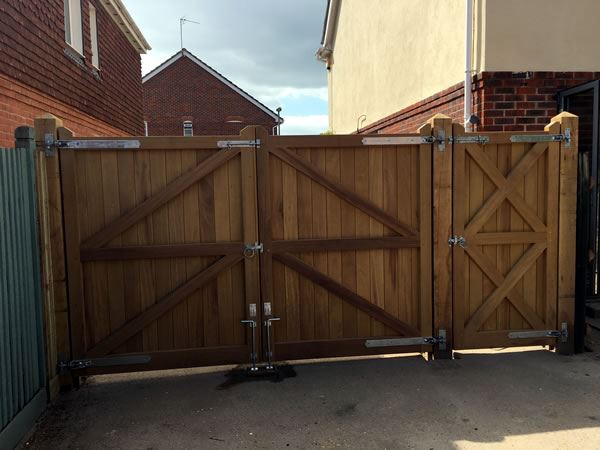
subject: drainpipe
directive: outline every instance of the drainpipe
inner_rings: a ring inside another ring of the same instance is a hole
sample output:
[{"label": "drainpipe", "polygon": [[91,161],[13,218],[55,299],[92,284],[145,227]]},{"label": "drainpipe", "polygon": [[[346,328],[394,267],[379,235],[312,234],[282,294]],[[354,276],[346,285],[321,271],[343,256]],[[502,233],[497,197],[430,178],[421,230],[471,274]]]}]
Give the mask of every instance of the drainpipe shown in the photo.
[{"label": "drainpipe", "polygon": [[473,0],[465,0],[465,38],[466,46],[465,69],[464,96],[464,117],[465,129],[470,132],[473,125],[469,122],[472,115],[472,62],[473,40]]}]

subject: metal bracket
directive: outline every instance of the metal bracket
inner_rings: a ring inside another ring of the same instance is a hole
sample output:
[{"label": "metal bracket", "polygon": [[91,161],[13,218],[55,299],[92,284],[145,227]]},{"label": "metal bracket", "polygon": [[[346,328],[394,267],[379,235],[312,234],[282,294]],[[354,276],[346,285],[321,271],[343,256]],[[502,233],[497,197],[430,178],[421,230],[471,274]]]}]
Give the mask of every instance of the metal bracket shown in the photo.
[{"label": "metal bracket", "polygon": [[100,140],[56,140],[51,132],[44,135],[44,151],[46,156],[50,157],[54,155],[53,149],[56,148],[62,149],[85,150],[114,149],[137,149],[141,147],[141,144],[139,140],[112,140],[108,139]]},{"label": "metal bracket", "polygon": [[253,372],[258,371],[257,363],[256,342],[256,330],[257,324],[255,320],[241,320],[241,323],[249,326],[251,330],[252,334],[252,344],[250,356],[251,368],[249,369]]},{"label": "metal bracket", "polygon": [[259,138],[255,140],[225,140],[217,142],[217,147],[226,149],[237,148],[256,148],[254,149],[260,148],[261,142]]},{"label": "metal bracket", "polygon": [[438,144],[438,151],[440,152],[444,152],[445,150],[445,145],[446,139],[445,130],[443,129],[439,129],[437,139],[435,136],[434,139],[434,143],[437,142]]},{"label": "metal bracket", "polygon": [[452,235],[448,240],[448,244],[450,247],[459,246],[463,248],[467,247],[466,246],[466,239],[462,236]]},{"label": "metal bracket", "polygon": [[459,136],[450,136],[448,139],[449,143],[454,144],[475,144],[484,145],[489,143],[491,139],[487,136],[479,135],[461,135]]},{"label": "metal bracket", "polygon": [[435,138],[432,136],[398,136],[396,137],[366,137],[362,139],[363,145],[369,146],[402,145],[414,145],[431,144],[435,142]]},{"label": "metal bracket", "polygon": [[395,338],[385,339],[371,339],[365,341],[365,347],[370,348],[405,346],[430,345],[440,345],[440,350],[443,344],[443,349],[445,349],[446,339],[445,330],[440,330],[440,335],[436,337],[432,336],[422,337]]},{"label": "metal bracket", "polygon": [[527,143],[550,142],[564,142],[566,148],[570,148],[572,139],[571,128],[566,128],[563,134],[559,134],[551,135],[553,134],[537,135],[515,135],[511,136],[510,141],[514,143]]},{"label": "metal bracket", "polygon": [[561,342],[566,343],[568,340],[568,325],[565,321],[561,325],[561,330],[541,330],[523,331],[511,332],[507,334],[510,339],[517,339],[540,338],[556,338],[561,340]]},{"label": "metal bracket", "polygon": [[58,364],[59,371],[74,370],[78,370],[95,367],[104,367],[126,365],[148,364],[151,360],[151,356],[147,355],[126,355],[122,356],[117,356],[101,358],[64,361],[60,361]]},{"label": "metal bracket", "polygon": [[264,249],[264,247],[262,243],[256,242],[253,244],[246,244],[244,248],[243,253],[244,257],[249,258],[253,258],[258,253],[263,253]]}]

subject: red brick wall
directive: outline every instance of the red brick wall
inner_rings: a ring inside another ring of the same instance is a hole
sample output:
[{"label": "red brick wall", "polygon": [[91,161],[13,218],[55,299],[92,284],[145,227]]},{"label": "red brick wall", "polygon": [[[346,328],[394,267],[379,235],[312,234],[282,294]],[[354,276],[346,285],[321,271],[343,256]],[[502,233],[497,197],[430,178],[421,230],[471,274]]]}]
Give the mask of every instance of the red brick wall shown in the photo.
[{"label": "red brick wall", "polygon": [[[194,135],[236,135],[245,127],[251,125],[261,125],[271,132],[276,120],[208,72],[187,57],[182,57],[145,82],[143,83],[145,119],[148,123],[149,136],[181,136],[183,132],[183,120],[192,120]],[[229,116],[242,116],[245,122],[235,124],[225,123]]]},{"label": "red brick wall", "polygon": [[35,118],[45,113],[50,113],[63,120],[63,125],[73,131],[76,136],[121,136],[126,134],[121,130],[103,122],[49,96],[6,77],[0,75],[0,147],[14,147],[14,130],[18,127],[24,125],[33,126]]},{"label": "red brick wall", "polygon": [[[0,73],[58,102],[121,130],[123,134],[143,134],[143,119],[140,56],[111,18],[99,0],[90,0],[97,12],[100,72],[95,71],[91,65],[91,47],[89,27],[89,0],[82,0],[83,35],[85,60],[81,59],[64,41],[64,0],[1,0],[0,5]],[[6,132],[8,124],[0,121],[0,130]]]},{"label": "red brick wall", "polygon": [[[561,90],[600,78],[600,73],[586,72],[484,72],[473,79],[473,113],[480,118],[481,124],[474,128],[479,131],[535,131],[542,130],[552,117],[557,114],[557,93]],[[446,114],[456,121],[462,123],[463,119],[464,91],[462,82],[361,129],[361,133],[413,133],[436,113]]]}]

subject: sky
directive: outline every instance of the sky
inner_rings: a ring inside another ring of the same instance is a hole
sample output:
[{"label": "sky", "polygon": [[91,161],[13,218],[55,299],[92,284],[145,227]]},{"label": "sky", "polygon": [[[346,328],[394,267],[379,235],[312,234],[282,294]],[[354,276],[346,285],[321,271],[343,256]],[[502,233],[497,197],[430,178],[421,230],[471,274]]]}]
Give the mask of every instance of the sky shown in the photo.
[{"label": "sky", "polygon": [[327,83],[325,66],[314,57],[320,42],[327,0],[166,0],[159,1],[137,0],[123,0],[124,4],[152,48],[146,55],[142,55],[142,72],[145,74],[180,50],[180,18],[184,17],[199,24],[188,22],[183,26],[183,46],[199,58],[273,110],[280,106],[285,121],[282,127],[282,134],[317,134],[327,130]]}]

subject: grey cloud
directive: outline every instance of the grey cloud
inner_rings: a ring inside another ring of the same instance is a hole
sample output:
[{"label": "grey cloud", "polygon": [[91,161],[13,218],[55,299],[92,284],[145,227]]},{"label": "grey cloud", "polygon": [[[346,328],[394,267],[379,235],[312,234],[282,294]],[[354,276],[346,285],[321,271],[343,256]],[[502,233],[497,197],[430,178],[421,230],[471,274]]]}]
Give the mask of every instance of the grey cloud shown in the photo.
[{"label": "grey cloud", "polygon": [[324,68],[314,57],[314,53],[319,44],[326,5],[326,0],[196,0],[173,0],[167,1],[125,0],[126,6],[154,49],[169,56],[179,50],[179,17],[184,16],[201,24],[184,24],[184,47],[234,81],[274,87],[281,86],[293,86],[299,88],[316,88],[326,86],[326,76]]}]

